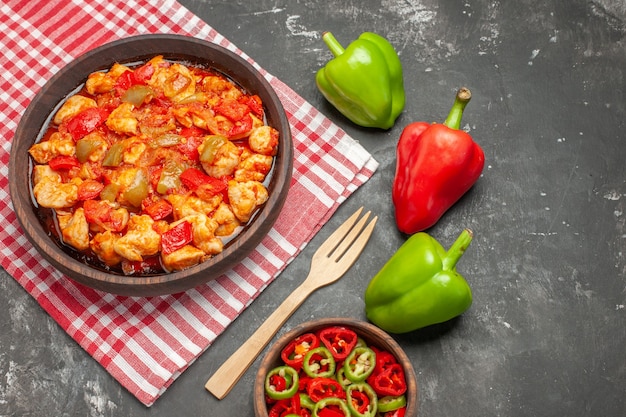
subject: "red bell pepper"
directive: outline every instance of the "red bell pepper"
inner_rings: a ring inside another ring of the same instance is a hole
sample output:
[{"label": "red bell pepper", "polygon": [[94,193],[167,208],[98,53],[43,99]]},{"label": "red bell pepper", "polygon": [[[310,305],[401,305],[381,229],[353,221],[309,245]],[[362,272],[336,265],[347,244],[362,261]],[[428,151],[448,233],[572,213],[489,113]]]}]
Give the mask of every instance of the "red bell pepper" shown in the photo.
[{"label": "red bell pepper", "polygon": [[182,221],[161,235],[161,245],[162,253],[167,255],[183,247],[192,241],[193,237],[193,226],[187,221]]},{"label": "red bell pepper", "polygon": [[216,195],[223,192],[227,187],[227,182],[210,176],[199,169],[191,167],[182,172],[180,179],[184,185],[188,187],[191,190],[195,191],[202,187],[203,194],[209,194]]},{"label": "red bell pepper", "polygon": [[161,199],[149,203],[144,209],[144,212],[148,214],[152,219],[156,221],[164,219],[169,216],[173,211],[173,207],[168,201]]},{"label": "red bell pepper", "polygon": [[106,120],[109,114],[108,110],[98,107],[93,107],[82,111],[75,116],[71,118],[67,124],[67,130],[75,141],[77,141],[103,124]]},{"label": "red bell pepper", "polygon": [[358,336],[353,330],[338,326],[332,326],[322,330],[319,335],[321,341],[330,351],[336,361],[341,361],[345,359],[355,346],[358,340]]},{"label": "red bell pepper", "polygon": [[75,167],[79,167],[80,163],[76,157],[72,156],[63,155],[59,155],[51,159],[48,163],[49,167],[53,170],[57,171],[64,170],[68,170]]},{"label": "red bell pepper", "polygon": [[430,228],[441,218],[443,214],[465,194],[479,178],[484,166],[484,152],[469,134],[459,129],[464,108],[471,98],[471,92],[466,88],[461,88],[458,92],[454,103],[447,118],[443,124],[420,122],[411,123],[403,130],[397,146],[397,163],[392,192],[392,197],[395,208],[396,223],[402,233],[413,234]]}]

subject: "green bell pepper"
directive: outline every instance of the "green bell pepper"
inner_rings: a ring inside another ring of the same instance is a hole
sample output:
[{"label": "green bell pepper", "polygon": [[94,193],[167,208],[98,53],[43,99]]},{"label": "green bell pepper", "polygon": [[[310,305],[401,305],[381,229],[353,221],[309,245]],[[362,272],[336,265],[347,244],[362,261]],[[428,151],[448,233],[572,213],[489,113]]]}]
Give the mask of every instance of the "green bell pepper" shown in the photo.
[{"label": "green bell pepper", "polygon": [[366,289],[364,298],[366,315],[371,322],[390,333],[405,333],[434,324],[447,321],[465,312],[472,304],[472,294],[468,283],[456,270],[456,264],[471,242],[473,235],[470,230],[465,229],[447,252],[433,237],[423,232],[412,235],[398,250],[372,279]]},{"label": "green bell pepper", "polygon": [[404,108],[405,103],[402,64],[392,45],[384,38],[374,33],[366,32],[348,46],[345,50],[330,32],[326,32],[322,35],[324,41],[335,57],[316,73],[316,83],[319,90],[330,103],[345,116],[356,124],[364,127],[391,128]]}]

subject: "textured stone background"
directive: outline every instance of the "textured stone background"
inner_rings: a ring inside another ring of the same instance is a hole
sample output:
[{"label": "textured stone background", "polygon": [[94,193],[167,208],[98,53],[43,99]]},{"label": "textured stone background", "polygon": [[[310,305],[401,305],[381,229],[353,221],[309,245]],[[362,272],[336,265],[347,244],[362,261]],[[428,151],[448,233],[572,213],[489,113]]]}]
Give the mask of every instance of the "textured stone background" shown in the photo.
[{"label": "textured stone background", "polygon": [[[405,125],[416,120],[443,121],[458,87],[465,85],[474,92],[462,125],[484,148],[487,160],[483,175],[474,188],[428,232],[448,247],[463,227],[473,228],[476,238],[457,267],[474,289],[474,305],[459,320],[397,337],[414,363],[420,390],[420,416],[626,416],[626,146],[624,141],[626,45],[626,4],[621,0],[520,0],[507,2],[495,0],[440,0],[235,1],[183,0],[184,4],[360,141],[381,164],[376,175],[350,198],[304,252],[174,384],[152,408],[145,408],[75,344],[3,270],[0,275],[0,416],[252,416],[252,387],[258,360],[226,399],[219,402],[203,389],[206,379],[300,282],[307,273],[310,256],[329,232],[357,207],[364,205],[380,217],[376,233],[360,260],[341,281],[309,297],[280,333],[310,318],[333,316],[364,318],[362,294],[368,281],[405,240],[395,229],[390,193],[395,167],[395,143]],[[395,127],[388,131],[363,130],[349,123],[325,102],[315,87],[314,74],[331,57],[319,36],[329,29],[345,46],[363,31],[374,31],[388,38],[396,47],[404,64],[407,105]]]}]

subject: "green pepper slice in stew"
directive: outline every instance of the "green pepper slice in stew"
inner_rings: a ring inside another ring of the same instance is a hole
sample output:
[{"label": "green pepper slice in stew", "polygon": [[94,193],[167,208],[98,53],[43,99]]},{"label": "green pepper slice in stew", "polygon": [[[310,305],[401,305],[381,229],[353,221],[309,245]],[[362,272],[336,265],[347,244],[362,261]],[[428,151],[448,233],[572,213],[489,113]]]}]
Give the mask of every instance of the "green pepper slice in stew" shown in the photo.
[{"label": "green pepper slice in stew", "polygon": [[330,350],[320,345],[319,347],[309,350],[306,354],[303,361],[303,369],[306,374],[307,375],[313,378],[323,377],[324,378],[332,377],[334,375],[336,367],[336,363]]},{"label": "green pepper slice in stew", "polygon": [[299,377],[298,373],[294,368],[284,365],[286,366],[280,366],[273,369],[268,373],[265,379],[265,393],[271,398],[277,400],[285,399],[293,397],[297,393]]},{"label": "green pepper slice in stew", "polygon": [[143,169],[139,169],[136,174],[131,184],[124,192],[124,197],[132,206],[136,207],[140,207],[143,200],[148,196],[149,192],[149,186],[147,173]]},{"label": "green pepper slice in stew", "polygon": [[161,175],[157,185],[157,192],[161,194],[167,194],[169,190],[178,189],[181,185],[180,176],[183,172],[187,168],[180,163],[174,160],[167,160],[165,163],[161,172]]},{"label": "green pepper slice in stew", "polygon": [[90,155],[99,148],[103,146],[104,142],[97,139],[92,139],[84,138],[76,141],[76,156],[79,162],[84,163],[88,161]]},{"label": "green pepper slice in stew", "polygon": [[371,348],[360,346],[354,348],[350,353],[344,362],[345,376],[353,382],[361,382],[366,380],[371,375],[375,368],[376,364],[376,353]]},{"label": "green pepper slice in stew", "polygon": [[109,167],[116,167],[120,165],[123,159],[123,154],[125,147],[123,143],[117,142],[110,147],[105,156],[102,163],[102,166]]}]

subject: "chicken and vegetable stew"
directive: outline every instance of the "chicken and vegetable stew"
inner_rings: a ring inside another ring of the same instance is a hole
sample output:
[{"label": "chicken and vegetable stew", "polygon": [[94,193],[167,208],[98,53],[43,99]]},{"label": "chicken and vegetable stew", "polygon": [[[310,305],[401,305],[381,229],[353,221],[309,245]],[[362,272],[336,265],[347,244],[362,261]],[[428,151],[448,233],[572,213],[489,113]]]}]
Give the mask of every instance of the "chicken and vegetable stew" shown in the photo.
[{"label": "chicken and vegetable stew", "polygon": [[64,102],[55,114],[42,139],[31,147],[29,152],[33,160],[32,191],[43,220],[53,235],[97,267],[128,275],[145,275],[181,270],[197,264],[221,252],[224,246],[269,198],[266,185],[279,144],[279,132],[265,123],[263,105],[260,97],[248,93],[222,75],[209,69],[167,60],[158,56],[138,66],[115,64],[107,71],[90,74],[83,88]]}]

